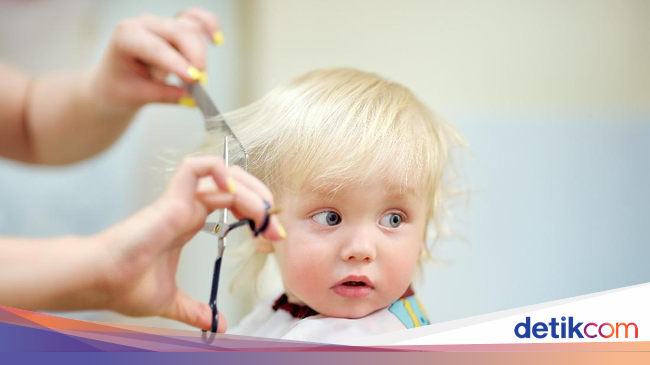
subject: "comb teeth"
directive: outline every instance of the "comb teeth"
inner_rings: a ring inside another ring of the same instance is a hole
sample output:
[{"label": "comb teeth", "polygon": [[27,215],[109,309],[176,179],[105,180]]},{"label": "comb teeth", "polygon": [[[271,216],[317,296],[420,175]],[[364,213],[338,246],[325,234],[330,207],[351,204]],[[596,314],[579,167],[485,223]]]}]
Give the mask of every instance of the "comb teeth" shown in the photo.
[{"label": "comb teeth", "polygon": [[204,89],[199,83],[185,85],[187,87],[205,118],[205,126],[208,133],[220,133],[225,137],[232,137],[231,141],[235,144],[238,149],[233,155],[244,161],[239,163],[247,172],[248,168],[248,153],[243,145],[221,114],[218,109]]},{"label": "comb teeth", "polygon": [[224,135],[229,137],[229,142],[231,145],[235,144],[238,149],[242,152],[241,155],[237,154],[232,155],[237,159],[243,159],[243,162],[238,164],[248,172],[248,154],[245,148],[236,135],[229,126],[225,120],[221,116],[217,116],[206,120],[205,122],[208,133],[220,133]]},{"label": "comb teeth", "polygon": [[235,141],[242,149],[246,153],[245,149],[235,134],[224,119],[220,117],[216,118],[213,118],[206,120],[206,128],[209,133],[220,132],[228,136],[232,136]]}]

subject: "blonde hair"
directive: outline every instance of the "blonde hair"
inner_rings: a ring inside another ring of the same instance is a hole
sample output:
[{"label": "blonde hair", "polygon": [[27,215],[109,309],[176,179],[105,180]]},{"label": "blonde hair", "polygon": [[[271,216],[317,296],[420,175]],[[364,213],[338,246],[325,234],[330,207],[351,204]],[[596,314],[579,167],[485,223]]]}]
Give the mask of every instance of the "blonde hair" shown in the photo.
[{"label": "blonde hair", "polygon": [[[327,189],[333,194],[346,185],[356,183],[372,176],[380,176],[403,189],[410,187],[425,190],[424,196],[428,201],[427,221],[432,229],[423,233],[423,254],[420,262],[431,257],[430,245],[444,232],[445,201],[449,195],[451,152],[454,146],[464,146],[464,141],[457,131],[427,107],[407,88],[376,75],[348,68],[338,68],[313,71],[271,91],[260,100],[246,107],[223,115],[249,154],[249,172],[257,177],[269,187],[276,197],[309,185],[315,189]],[[246,281],[257,278],[267,257],[253,248],[248,249],[249,258],[236,277]],[[222,137],[213,135],[201,149],[202,153],[221,154]]]}]

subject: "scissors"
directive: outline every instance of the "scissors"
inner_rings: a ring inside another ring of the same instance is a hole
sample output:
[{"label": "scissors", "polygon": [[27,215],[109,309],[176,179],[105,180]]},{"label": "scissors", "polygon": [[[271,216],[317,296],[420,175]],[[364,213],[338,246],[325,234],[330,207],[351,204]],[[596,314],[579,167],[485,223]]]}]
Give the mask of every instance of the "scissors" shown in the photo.
[{"label": "scissors", "polygon": [[[269,203],[265,201],[265,208],[267,212],[264,222],[260,227],[256,229],[254,221],[247,218],[231,223],[228,222],[228,209],[224,209],[220,211],[218,222],[206,222],[201,230],[207,233],[217,236],[218,242],[218,252],[214,266],[212,284],[209,302],[212,313],[212,320],[211,333],[217,333],[218,323],[217,297],[222,258],[226,247],[226,238],[229,232],[236,228],[244,225],[248,225],[256,236],[262,233],[267,228],[271,214],[277,213],[277,211],[271,211],[271,207]],[[223,158],[228,168],[231,148],[234,148],[240,155],[241,162],[240,163],[246,171],[248,167],[248,155],[245,149],[220,113],[216,106],[200,83],[187,84],[186,86],[204,116],[207,131],[211,133],[216,131],[220,131],[224,133],[224,147]],[[229,142],[234,141],[233,145]],[[204,335],[207,331],[203,331]]]}]

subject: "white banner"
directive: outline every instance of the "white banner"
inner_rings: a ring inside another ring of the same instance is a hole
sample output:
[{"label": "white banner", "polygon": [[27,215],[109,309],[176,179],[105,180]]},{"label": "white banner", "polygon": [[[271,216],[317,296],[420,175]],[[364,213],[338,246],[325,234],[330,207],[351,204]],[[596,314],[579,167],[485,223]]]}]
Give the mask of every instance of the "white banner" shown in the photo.
[{"label": "white banner", "polygon": [[352,345],[374,346],[397,345],[487,344],[619,342],[626,341],[650,341],[650,283],[646,283],[587,295],[478,316],[365,338],[354,341]]}]

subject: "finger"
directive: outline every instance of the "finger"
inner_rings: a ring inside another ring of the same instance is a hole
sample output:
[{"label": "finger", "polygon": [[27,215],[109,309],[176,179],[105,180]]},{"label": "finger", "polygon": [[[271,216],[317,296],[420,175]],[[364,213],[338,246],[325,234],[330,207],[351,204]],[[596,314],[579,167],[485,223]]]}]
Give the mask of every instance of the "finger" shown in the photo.
[{"label": "finger", "polygon": [[246,218],[253,220],[256,228],[261,227],[263,224],[266,217],[266,209],[263,198],[257,194],[246,186],[236,182],[236,193],[234,194],[233,209],[233,214],[238,214],[242,215]]},{"label": "finger", "polygon": [[[199,301],[191,297],[185,293],[179,290],[172,305],[166,312],[162,314],[163,317],[176,320],[194,327],[209,331],[212,326],[212,311],[209,305]],[[225,318],[219,311],[218,316],[219,316],[217,332],[224,333],[227,328],[227,323]]]},{"label": "finger", "polygon": [[218,19],[215,15],[208,11],[204,9],[198,7],[194,7],[182,13],[181,13],[180,17],[186,17],[191,18],[197,21],[202,27],[206,36],[214,43],[218,41],[216,33],[222,30]]},{"label": "finger", "polygon": [[201,24],[192,19],[184,18],[173,19],[156,17],[151,15],[144,15],[137,19],[143,24],[143,26],[147,29],[168,42],[172,45],[193,65],[201,70],[205,69],[206,44]]},{"label": "finger", "polygon": [[[231,176],[240,184],[244,185],[259,195],[273,207],[275,206],[273,194],[265,184],[254,176],[247,172],[238,165],[234,165],[228,169]],[[276,216],[272,216],[266,229],[263,233],[263,236],[274,241],[285,239],[287,234]],[[258,224],[256,227],[260,227]]]},{"label": "finger", "polygon": [[226,208],[230,210],[236,218],[241,219],[245,218],[252,219],[257,227],[261,226],[266,216],[266,211],[263,200],[260,196],[242,184],[235,183],[235,194],[225,194],[222,192],[213,192],[205,191],[195,194],[205,206],[217,209],[222,209]]},{"label": "finger", "polygon": [[273,195],[269,188],[261,181],[258,178],[247,172],[244,169],[237,165],[233,165],[228,168],[229,174],[239,183],[244,185],[270,203],[273,208],[274,204],[274,200]]},{"label": "finger", "polygon": [[149,73],[154,82],[162,83],[166,82],[167,79],[170,73],[166,70],[156,67],[150,67],[149,69]]},{"label": "finger", "polygon": [[[213,211],[219,209],[230,209],[233,205],[234,200],[234,196],[228,192],[214,191],[205,191],[197,193],[197,198],[209,211]],[[237,214],[236,217],[241,216],[241,214]]]},{"label": "finger", "polygon": [[221,191],[229,191],[228,173],[223,158],[216,156],[196,156],[187,158],[181,163],[176,173],[169,184],[168,193],[174,197],[187,201],[194,200],[197,190],[199,178],[210,176]]},{"label": "finger", "polygon": [[[266,211],[262,201],[259,197],[251,196],[253,198],[245,200],[237,198],[238,194],[251,194],[246,192],[245,188],[238,185],[235,195],[216,191],[207,191],[198,193],[196,198],[210,211],[221,209],[228,208],[237,219],[242,219],[247,218],[254,219],[256,227],[260,227],[266,215]],[[269,223],[266,230],[261,234],[266,238],[273,241],[278,241],[286,238],[286,233],[279,223],[277,216],[271,216]]]},{"label": "finger", "polygon": [[160,68],[169,72],[175,73],[185,82],[193,82],[199,79],[190,75],[189,71],[191,64],[175,49],[169,43],[159,36],[146,29],[141,25],[133,21],[129,22],[126,21],[121,23],[116,32],[116,47],[119,52],[139,60],[148,65]]},{"label": "finger", "polygon": [[148,102],[177,103],[182,97],[187,96],[187,91],[183,88],[149,80],[137,80],[137,83],[133,86],[135,98],[139,99],[138,101],[143,103]]},{"label": "finger", "polygon": [[[227,330],[227,321],[225,316],[219,311],[218,312],[218,323],[217,332],[220,333],[225,333]],[[211,328],[211,324],[210,322],[210,326]]]},{"label": "finger", "polygon": [[283,240],[287,237],[287,233],[284,228],[280,223],[277,216],[273,214],[270,218],[269,224],[266,230],[262,234],[262,236],[270,240],[274,241],[278,241]]}]

